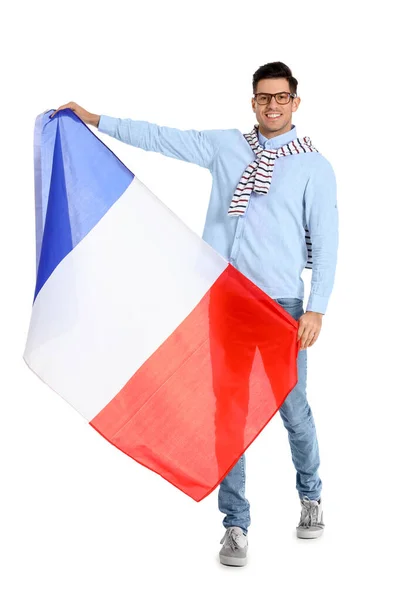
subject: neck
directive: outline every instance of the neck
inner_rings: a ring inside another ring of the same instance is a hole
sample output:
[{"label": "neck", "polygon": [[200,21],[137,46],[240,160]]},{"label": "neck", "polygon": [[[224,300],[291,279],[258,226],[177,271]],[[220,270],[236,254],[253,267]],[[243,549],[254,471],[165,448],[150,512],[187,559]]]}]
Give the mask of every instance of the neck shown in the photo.
[{"label": "neck", "polygon": [[259,130],[259,131],[262,135],[268,139],[270,139],[278,136],[282,134],[290,131],[292,127],[292,123],[290,121],[286,126],[281,129],[276,131],[272,131],[265,129],[262,125],[258,124]]}]

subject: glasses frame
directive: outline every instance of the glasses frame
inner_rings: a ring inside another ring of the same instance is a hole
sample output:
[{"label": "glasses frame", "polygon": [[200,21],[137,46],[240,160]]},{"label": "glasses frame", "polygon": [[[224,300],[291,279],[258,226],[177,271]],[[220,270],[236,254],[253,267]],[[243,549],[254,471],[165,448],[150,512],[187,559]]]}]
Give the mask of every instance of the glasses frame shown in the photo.
[{"label": "glasses frame", "polygon": [[[281,91],[274,94],[269,93],[261,92],[254,94],[254,98],[257,103],[261,105],[267,105],[271,103],[272,97],[274,97],[278,105],[285,105],[290,103],[290,98],[296,98],[297,94],[286,92],[288,91]],[[276,96],[283,93],[288,94],[289,94],[289,98],[288,102],[282,103],[278,102],[276,98]],[[260,95],[264,95],[269,96],[269,98],[268,102],[264,103],[262,103],[258,102],[257,96],[259,96]]]}]

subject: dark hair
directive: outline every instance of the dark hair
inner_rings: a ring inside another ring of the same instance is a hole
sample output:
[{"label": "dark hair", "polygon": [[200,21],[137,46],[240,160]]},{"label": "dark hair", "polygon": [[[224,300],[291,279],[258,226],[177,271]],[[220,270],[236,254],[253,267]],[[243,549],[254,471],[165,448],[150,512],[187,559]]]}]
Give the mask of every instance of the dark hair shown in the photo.
[{"label": "dark hair", "polygon": [[292,71],[288,66],[281,62],[270,62],[258,68],[258,70],[254,73],[253,78],[253,92],[255,95],[256,91],[258,82],[263,79],[280,78],[284,78],[288,80],[290,92],[293,93],[297,93],[297,89],[298,81],[292,75]]}]

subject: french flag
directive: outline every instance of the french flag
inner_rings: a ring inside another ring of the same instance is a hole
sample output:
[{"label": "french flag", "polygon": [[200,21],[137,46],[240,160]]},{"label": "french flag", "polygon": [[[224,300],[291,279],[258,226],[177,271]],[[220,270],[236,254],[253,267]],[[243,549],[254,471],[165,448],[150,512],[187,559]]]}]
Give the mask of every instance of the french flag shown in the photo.
[{"label": "french flag", "polygon": [[52,109],[36,117],[34,143],[36,226],[36,285],[24,360],[34,373],[80,413],[107,441],[166,480],[198,502],[212,492],[274,415],[297,383],[298,321],[191,230],[138,179],[98,137],[68,108],[51,119]]}]

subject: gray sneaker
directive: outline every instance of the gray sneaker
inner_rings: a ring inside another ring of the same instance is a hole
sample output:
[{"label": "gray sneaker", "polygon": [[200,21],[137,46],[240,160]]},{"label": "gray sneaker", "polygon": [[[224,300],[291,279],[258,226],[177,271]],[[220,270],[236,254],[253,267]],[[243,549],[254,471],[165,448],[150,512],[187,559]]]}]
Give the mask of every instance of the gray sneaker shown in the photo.
[{"label": "gray sneaker", "polygon": [[297,538],[308,539],[316,538],[322,535],[325,526],[323,522],[323,516],[322,505],[316,500],[310,500],[306,495],[301,501],[302,510],[299,524],[297,527]]},{"label": "gray sneaker", "polygon": [[223,546],[219,552],[220,562],[225,565],[232,566],[245,566],[247,562],[247,556],[248,542],[247,537],[242,529],[236,525],[232,527],[228,527],[223,537],[220,542]]}]

